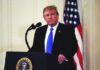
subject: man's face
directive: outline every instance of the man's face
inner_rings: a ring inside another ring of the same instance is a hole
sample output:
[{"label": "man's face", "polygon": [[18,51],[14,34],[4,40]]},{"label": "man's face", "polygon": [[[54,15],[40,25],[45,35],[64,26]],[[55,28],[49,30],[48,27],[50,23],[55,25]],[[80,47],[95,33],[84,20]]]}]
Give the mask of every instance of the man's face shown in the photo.
[{"label": "man's face", "polygon": [[56,11],[54,10],[46,10],[44,13],[44,18],[48,25],[50,25],[52,27],[56,25],[58,21],[58,16]]}]

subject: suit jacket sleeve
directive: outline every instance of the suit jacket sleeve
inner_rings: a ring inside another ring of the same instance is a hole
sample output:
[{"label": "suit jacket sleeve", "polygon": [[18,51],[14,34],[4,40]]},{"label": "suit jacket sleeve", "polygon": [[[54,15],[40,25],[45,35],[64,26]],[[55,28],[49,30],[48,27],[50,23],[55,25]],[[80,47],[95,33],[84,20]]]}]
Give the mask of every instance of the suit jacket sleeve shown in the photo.
[{"label": "suit jacket sleeve", "polygon": [[65,58],[70,58],[68,59],[72,58],[77,51],[78,48],[77,43],[77,42],[74,29],[73,27],[69,26],[68,28],[70,29],[66,30],[65,36],[66,34],[65,40],[63,44],[64,44],[63,50],[61,52],[67,57]]},{"label": "suit jacket sleeve", "polygon": [[58,56],[60,54],[64,54],[62,55],[66,56],[67,59],[71,59],[74,55],[76,52],[78,47],[77,46],[77,41],[75,35],[75,33],[73,32],[75,32],[73,27],[68,25],[67,26],[63,25],[61,26],[59,26],[56,33],[53,47],[53,54]]}]

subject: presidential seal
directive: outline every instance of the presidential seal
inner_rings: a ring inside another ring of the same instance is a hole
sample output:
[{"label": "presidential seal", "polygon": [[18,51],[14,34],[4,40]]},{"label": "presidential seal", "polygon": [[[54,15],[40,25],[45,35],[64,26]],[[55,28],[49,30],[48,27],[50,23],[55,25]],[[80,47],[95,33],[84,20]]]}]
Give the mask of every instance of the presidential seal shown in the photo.
[{"label": "presidential seal", "polygon": [[30,59],[26,57],[23,57],[19,59],[16,65],[16,70],[32,70],[32,63]]}]

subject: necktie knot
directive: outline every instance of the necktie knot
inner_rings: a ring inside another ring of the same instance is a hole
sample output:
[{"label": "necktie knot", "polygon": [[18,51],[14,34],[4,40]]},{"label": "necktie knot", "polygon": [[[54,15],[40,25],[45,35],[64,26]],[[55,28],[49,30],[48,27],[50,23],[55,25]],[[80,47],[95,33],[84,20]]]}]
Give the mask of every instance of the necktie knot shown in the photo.
[{"label": "necktie knot", "polygon": [[53,28],[50,28],[50,31],[53,31]]}]

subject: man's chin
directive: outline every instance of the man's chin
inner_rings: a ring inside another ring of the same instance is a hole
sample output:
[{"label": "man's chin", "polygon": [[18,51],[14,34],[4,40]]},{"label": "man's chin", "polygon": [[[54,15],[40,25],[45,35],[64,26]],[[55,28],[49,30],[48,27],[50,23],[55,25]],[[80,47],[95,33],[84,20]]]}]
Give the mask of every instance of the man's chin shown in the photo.
[{"label": "man's chin", "polygon": [[57,24],[49,24],[49,26],[53,27],[54,26]]}]

